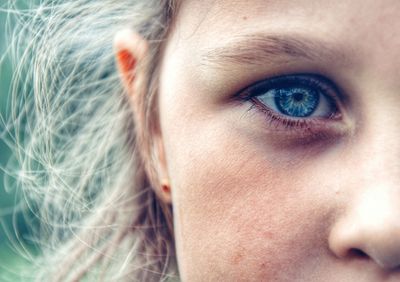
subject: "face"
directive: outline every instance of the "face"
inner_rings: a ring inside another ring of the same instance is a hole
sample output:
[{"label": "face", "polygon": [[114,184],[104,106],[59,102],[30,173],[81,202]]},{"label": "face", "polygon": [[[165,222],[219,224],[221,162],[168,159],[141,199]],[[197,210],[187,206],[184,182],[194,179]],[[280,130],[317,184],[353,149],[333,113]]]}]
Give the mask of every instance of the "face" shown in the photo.
[{"label": "face", "polygon": [[396,0],[375,1],[371,0],[337,1],[210,0],[196,1],[186,0],[183,4],[165,50],[162,64],[159,109],[167,172],[171,182],[177,255],[182,281],[398,281],[400,261],[400,132],[398,126],[400,119],[400,3]]}]

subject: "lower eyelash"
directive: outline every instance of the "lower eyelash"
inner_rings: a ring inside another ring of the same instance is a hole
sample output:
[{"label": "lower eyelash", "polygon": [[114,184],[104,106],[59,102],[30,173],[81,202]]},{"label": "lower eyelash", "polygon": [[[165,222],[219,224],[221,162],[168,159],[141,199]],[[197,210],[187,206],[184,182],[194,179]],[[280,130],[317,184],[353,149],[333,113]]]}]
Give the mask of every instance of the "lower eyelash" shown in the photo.
[{"label": "lower eyelash", "polygon": [[[258,111],[261,111],[266,117],[269,123],[269,126],[275,129],[284,130],[291,130],[312,133],[323,127],[326,122],[319,118],[312,118],[296,119],[288,118],[269,109],[262,105],[255,97],[249,99],[252,104],[250,110],[254,108]],[[328,118],[324,118],[324,120],[337,120],[340,116],[339,114],[335,114]]]}]

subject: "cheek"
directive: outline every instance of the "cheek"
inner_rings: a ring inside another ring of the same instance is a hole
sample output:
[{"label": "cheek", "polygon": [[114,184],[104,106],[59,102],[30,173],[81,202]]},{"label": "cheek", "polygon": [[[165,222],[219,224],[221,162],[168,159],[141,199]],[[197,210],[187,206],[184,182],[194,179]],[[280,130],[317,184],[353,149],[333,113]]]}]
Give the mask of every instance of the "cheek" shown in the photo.
[{"label": "cheek", "polygon": [[317,182],[310,179],[310,172],[305,169],[295,169],[290,165],[282,165],[276,156],[266,148],[249,141],[248,137],[237,133],[230,123],[224,122],[230,118],[220,117],[212,122],[206,119],[197,122],[193,116],[182,119],[182,123],[190,126],[166,126],[164,133],[169,170],[173,191],[173,201],[178,260],[183,281],[212,280],[221,278],[246,281],[280,277],[279,275],[290,275],[291,270],[298,275],[298,268],[306,269],[302,265],[310,265],[310,253],[323,249],[324,222],[328,222],[329,214],[320,193],[315,193]]}]

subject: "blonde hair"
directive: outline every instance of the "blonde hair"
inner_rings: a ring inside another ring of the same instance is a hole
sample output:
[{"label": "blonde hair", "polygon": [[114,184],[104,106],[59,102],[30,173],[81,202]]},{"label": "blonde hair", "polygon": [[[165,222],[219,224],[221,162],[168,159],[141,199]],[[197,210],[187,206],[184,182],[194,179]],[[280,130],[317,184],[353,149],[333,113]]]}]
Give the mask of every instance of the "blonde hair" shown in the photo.
[{"label": "blonde hair", "polygon": [[[37,236],[42,251],[39,257],[33,260],[37,270],[36,281],[77,281],[83,279],[91,281],[164,281],[178,278],[173,242],[171,208],[160,203],[151,184],[151,167],[142,160],[151,154],[151,129],[157,126],[158,119],[155,107],[158,83],[158,64],[168,32],[177,9],[176,0],[47,0],[18,12],[18,25],[13,29],[12,48],[17,67],[14,76],[12,121],[14,132],[15,158],[18,164],[18,186],[22,189],[31,209],[40,221]],[[147,81],[145,87],[147,91],[140,103],[143,119],[139,132],[116,70],[112,43],[115,33],[128,26],[140,33],[149,43],[149,55],[146,62]]]}]

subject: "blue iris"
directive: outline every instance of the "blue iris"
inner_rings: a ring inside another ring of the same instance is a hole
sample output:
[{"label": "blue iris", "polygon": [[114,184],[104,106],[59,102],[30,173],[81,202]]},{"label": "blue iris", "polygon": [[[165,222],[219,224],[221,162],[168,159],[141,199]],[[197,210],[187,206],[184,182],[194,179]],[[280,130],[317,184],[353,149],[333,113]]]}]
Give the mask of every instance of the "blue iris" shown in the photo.
[{"label": "blue iris", "polygon": [[275,92],[275,96],[274,100],[277,107],[283,114],[293,117],[307,117],[314,113],[318,106],[320,96],[319,92],[309,88],[305,87],[289,87],[287,88],[279,88],[273,92]]}]

